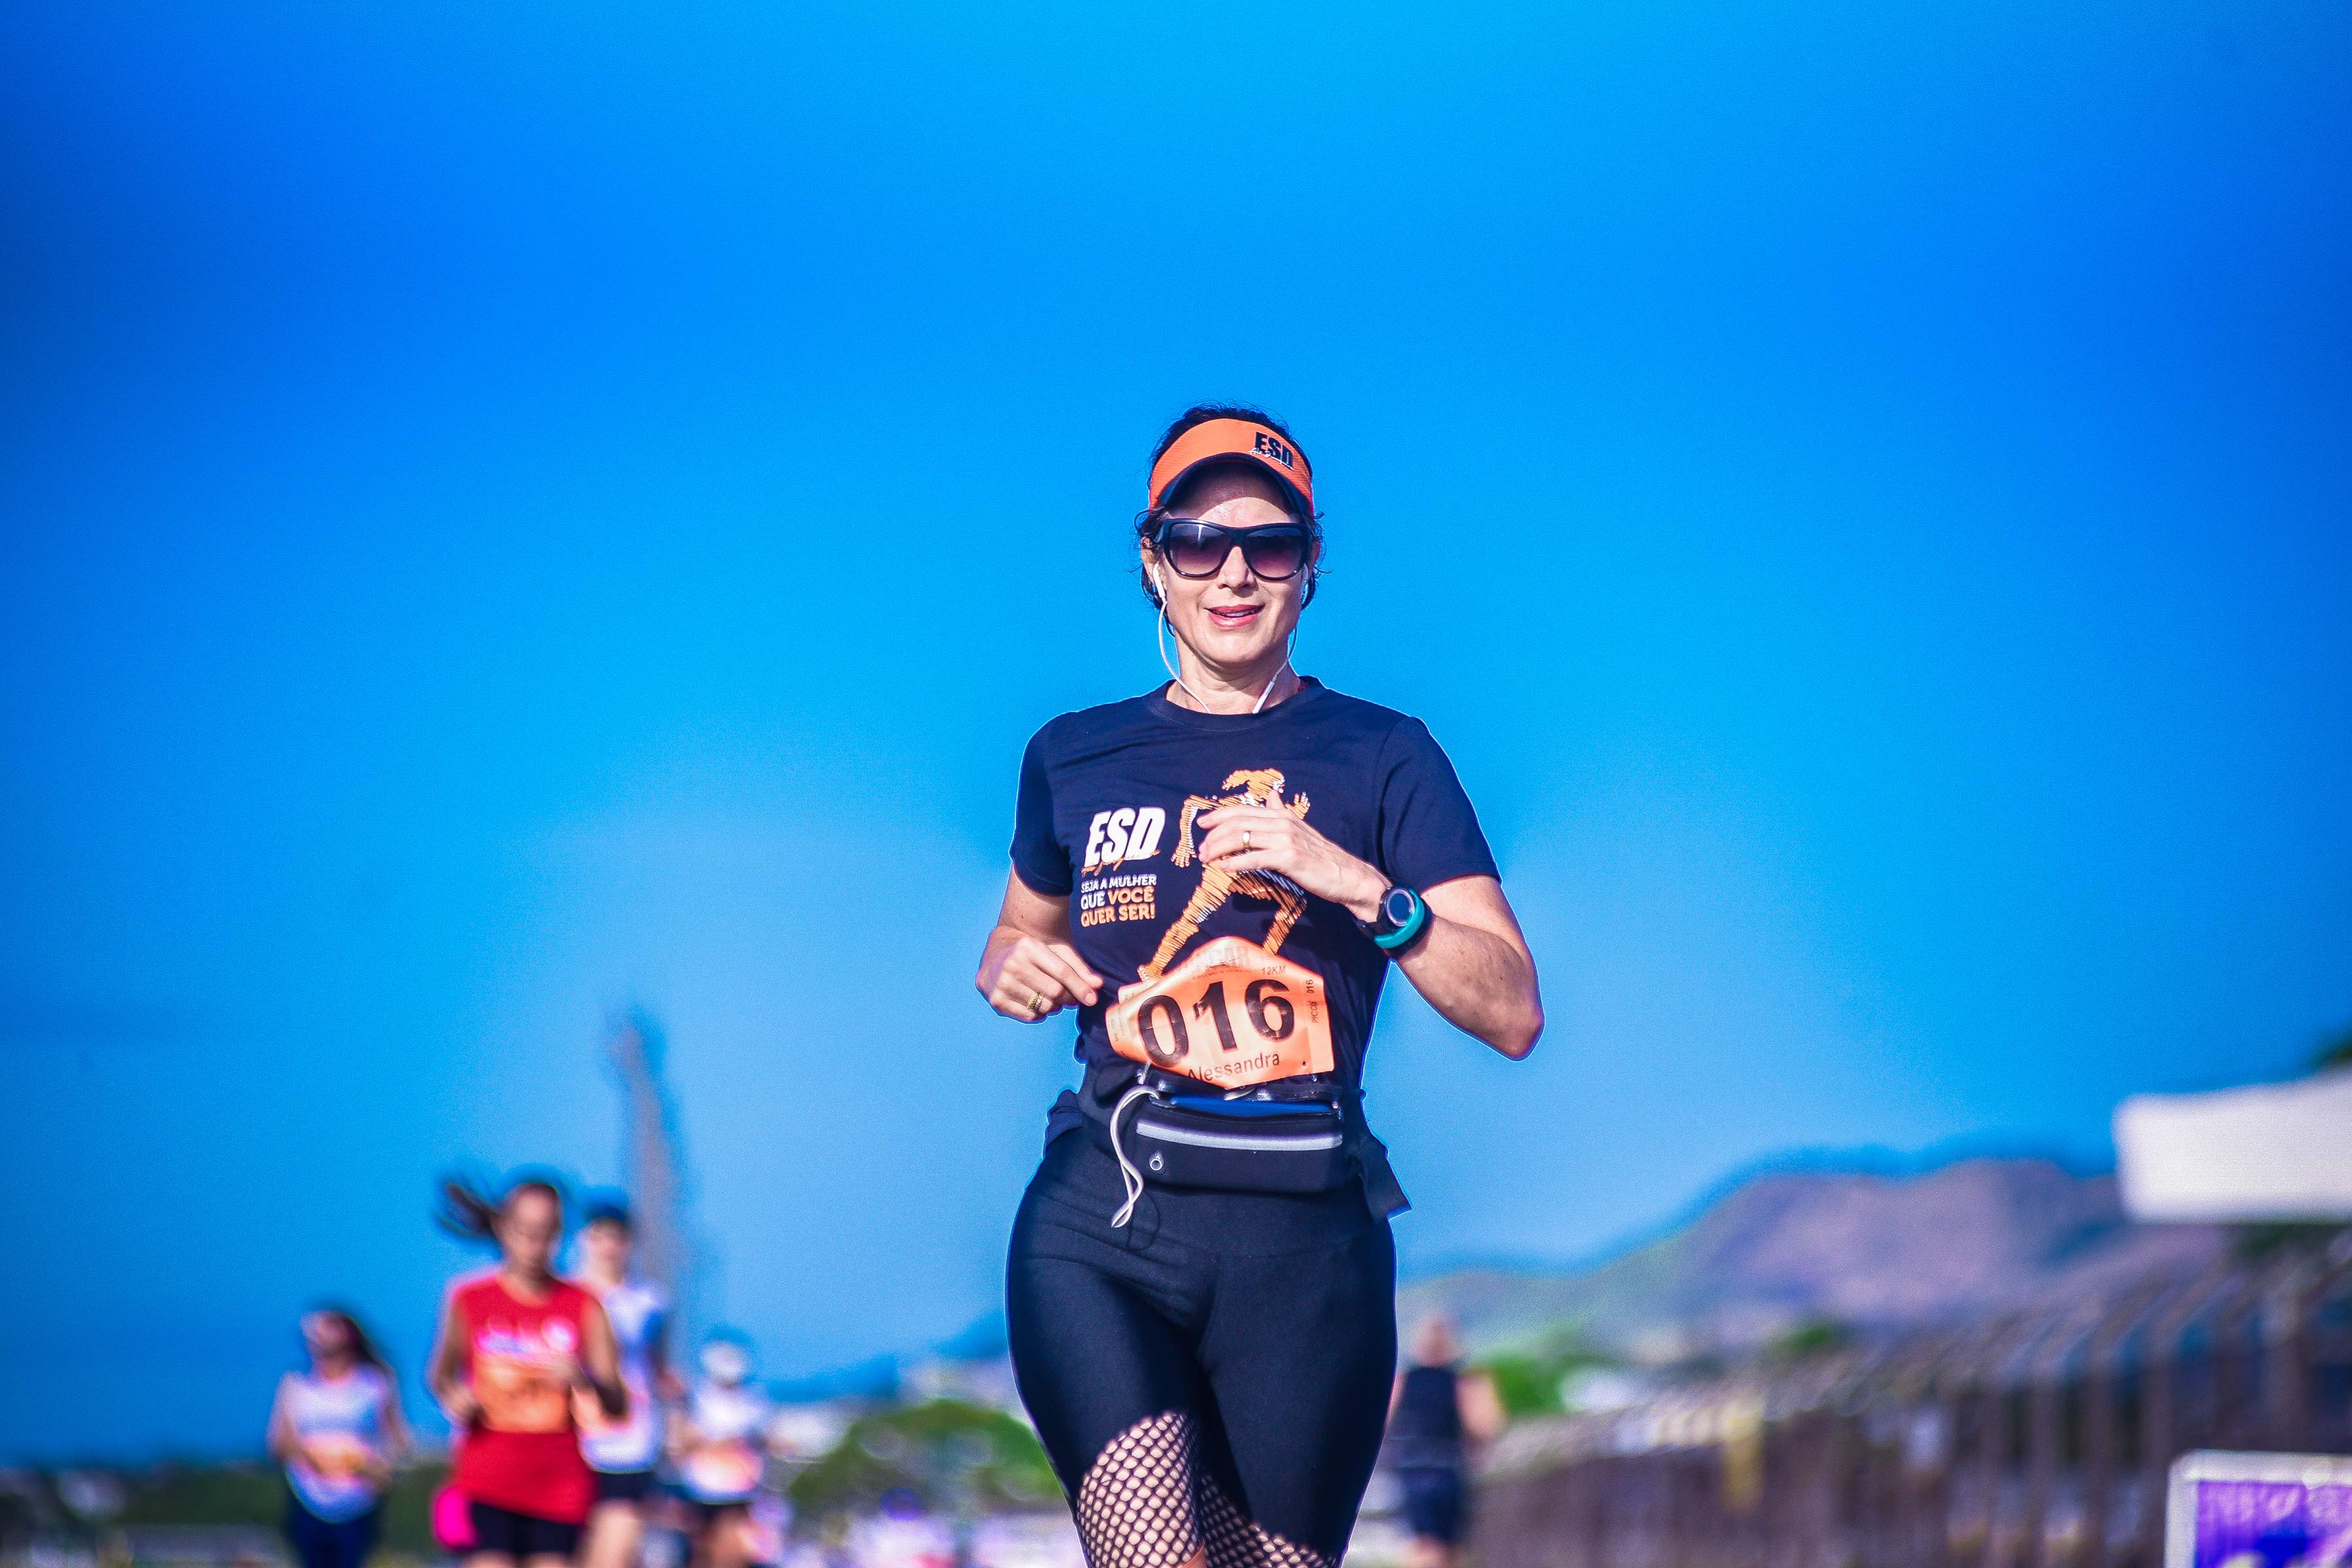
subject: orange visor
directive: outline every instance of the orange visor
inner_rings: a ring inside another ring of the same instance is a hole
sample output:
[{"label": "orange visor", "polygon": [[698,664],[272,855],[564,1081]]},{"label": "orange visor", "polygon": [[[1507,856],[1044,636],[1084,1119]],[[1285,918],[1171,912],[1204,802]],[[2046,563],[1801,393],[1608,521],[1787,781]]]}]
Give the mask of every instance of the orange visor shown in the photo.
[{"label": "orange visor", "polygon": [[1239,418],[1211,419],[1182,433],[1154,465],[1149,480],[1148,506],[1157,510],[1185,476],[1203,463],[1220,459],[1243,458],[1263,465],[1297,492],[1308,517],[1314,512],[1310,469],[1305,458],[1293,444],[1265,426]]}]

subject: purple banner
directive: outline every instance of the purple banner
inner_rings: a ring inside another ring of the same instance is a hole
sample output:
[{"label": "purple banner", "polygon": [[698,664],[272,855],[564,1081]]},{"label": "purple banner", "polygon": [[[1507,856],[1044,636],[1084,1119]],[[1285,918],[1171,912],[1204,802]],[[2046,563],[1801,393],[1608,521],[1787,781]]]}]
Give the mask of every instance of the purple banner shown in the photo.
[{"label": "purple banner", "polygon": [[2352,1483],[2330,1480],[2313,1484],[2289,1479],[2204,1479],[2195,1480],[2193,1568],[2335,1568],[2352,1556]]}]

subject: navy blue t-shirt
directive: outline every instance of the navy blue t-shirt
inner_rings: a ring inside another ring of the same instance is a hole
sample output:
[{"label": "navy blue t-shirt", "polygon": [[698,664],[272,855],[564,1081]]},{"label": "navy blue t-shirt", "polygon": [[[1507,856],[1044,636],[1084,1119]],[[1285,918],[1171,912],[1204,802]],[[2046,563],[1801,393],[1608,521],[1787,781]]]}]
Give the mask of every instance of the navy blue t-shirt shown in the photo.
[{"label": "navy blue t-shirt", "polygon": [[[1202,864],[1192,850],[1205,835],[1189,817],[1240,797],[1295,811],[1332,843],[1376,867],[1393,882],[1420,890],[1464,875],[1496,876],[1496,866],[1450,762],[1419,720],[1331,690],[1310,679],[1289,699],[1257,714],[1210,715],[1171,704],[1161,691],[1056,717],[1035,734],[1024,754],[1012,856],[1016,874],[1037,893],[1071,899],[1072,940],[1082,959],[1108,983],[1098,1005],[1079,1009],[1077,1056],[1088,1064],[1120,1060],[1106,1035],[1105,1009],[1155,956],[1173,964],[1202,943],[1230,935],[1265,945],[1278,913],[1276,902],[1235,889],[1200,916],[1198,931],[1160,952],[1202,886]],[[1318,973],[1329,998],[1335,1073],[1351,1087],[1360,1087],[1364,1050],[1390,962],[1344,907],[1310,895],[1278,955]]]}]

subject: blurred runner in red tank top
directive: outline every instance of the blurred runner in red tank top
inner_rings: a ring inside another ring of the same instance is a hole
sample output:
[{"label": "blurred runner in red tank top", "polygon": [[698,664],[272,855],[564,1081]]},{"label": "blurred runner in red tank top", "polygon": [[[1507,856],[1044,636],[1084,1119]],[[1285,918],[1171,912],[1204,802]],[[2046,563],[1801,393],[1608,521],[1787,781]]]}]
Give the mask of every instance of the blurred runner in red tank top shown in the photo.
[{"label": "blurred runner in red tank top", "polygon": [[610,1417],[625,1414],[626,1399],[609,1321],[594,1296],[554,1274],[552,1264],[563,1233],[562,1198],[553,1181],[534,1178],[514,1181],[496,1204],[460,1182],[445,1183],[443,1224],[461,1236],[497,1241],[501,1259],[498,1268],[455,1282],[446,1298],[430,1374],[431,1388],[462,1436],[451,1485],[467,1499],[476,1541],[467,1568],[559,1568],[574,1557],[596,1494],[593,1476],[581,1452],[571,1403],[575,1391],[586,1392]]}]

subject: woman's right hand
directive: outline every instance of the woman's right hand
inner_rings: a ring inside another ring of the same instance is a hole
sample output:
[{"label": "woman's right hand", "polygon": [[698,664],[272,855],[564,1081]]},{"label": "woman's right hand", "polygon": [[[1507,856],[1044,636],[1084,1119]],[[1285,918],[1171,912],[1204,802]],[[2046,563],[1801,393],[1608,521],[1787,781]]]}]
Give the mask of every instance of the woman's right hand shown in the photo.
[{"label": "woman's right hand", "polygon": [[1008,926],[998,926],[985,951],[976,984],[993,1009],[1007,1017],[1024,1022],[1040,1021],[1066,1006],[1095,1004],[1100,997],[1103,979],[1087,965],[1069,943],[1045,940]]}]

